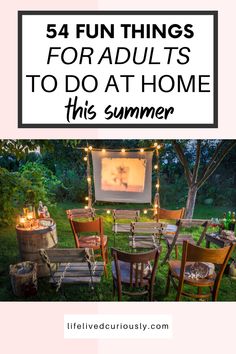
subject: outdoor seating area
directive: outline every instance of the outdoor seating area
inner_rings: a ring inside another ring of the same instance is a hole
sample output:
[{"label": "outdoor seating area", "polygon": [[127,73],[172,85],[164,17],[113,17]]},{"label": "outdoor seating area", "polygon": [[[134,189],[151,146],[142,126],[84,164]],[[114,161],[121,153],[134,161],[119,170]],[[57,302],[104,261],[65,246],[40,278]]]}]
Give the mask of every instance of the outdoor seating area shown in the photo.
[{"label": "outdoor seating area", "polygon": [[[35,250],[33,258],[29,251],[22,254],[22,260],[34,258],[40,270],[38,274],[38,295],[41,289],[49,293],[52,299],[69,300],[73,288],[73,299],[78,301],[86,299],[96,301],[105,300],[103,291],[110,292],[108,299],[112,301],[154,301],[173,300],[178,301],[191,298],[195,300],[217,300],[222,278],[227,277],[224,273],[235,246],[234,241],[220,247],[209,248],[209,242],[206,237],[208,229],[213,230],[210,220],[192,219],[174,219],[173,209],[170,213],[170,219],[163,219],[153,220],[152,216],[142,218],[140,210],[130,210],[124,214],[122,210],[113,209],[107,216],[101,216],[103,209],[92,209],[94,210],[76,209],[64,210],[64,217],[63,224],[67,223],[67,241],[71,247],[64,247],[60,235],[52,234],[48,237],[56,237],[58,241],[53,243],[45,242],[45,234],[41,228],[42,245],[46,247]],[[24,238],[24,234],[18,234],[18,244],[21,249],[26,246],[20,238]],[[122,216],[120,225],[127,225],[126,229],[120,226],[117,218],[114,226],[114,214]],[[39,220],[47,224],[47,217]],[[168,210],[165,210],[165,218],[168,214]],[[50,220],[52,224],[56,226],[56,222]],[[32,229],[23,231],[32,233]],[[156,293],[163,292],[160,297]],[[35,258],[37,251],[40,256]],[[176,216],[183,215],[176,212]],[[36,247],[39,247],[39,239]],[[41,267],[46,265],[46,269]]]},{"label": "outdoor seating area", "polygon": [[[37,183],[52,183],[54,177],[47,171],[47,177],[34,178],[24,197],[28,201],[18,205],[18,213],[14,222],[0,228],[1,249],[0,262],[0,298],[4,301],[174,301],[236,301],[236,261],[235,212],[224,213],[225,208],[199,204],[195,207],[192,199],[192,192],[185,198],[186,204],[178,202],[178,196],[171,192],[168,200],[164,198],[165,188],[161,188],[161,167],[160,156],[161,144],[155,143],[146,149],[112,149],[108,151],[90,146],[78,149],[83,159],[85,178],[82,183],[83,202],[72,201],[62,197],[58,193],[58,201],[52,204],[49,199],[52,194],[46,196],[46,189],[33,190]],[[37,172],[21,172],[25,180],[41,173],[41,166]],[[191,179],[193,172],[197,178],[196,166],[192,172],[184,172]],[[13,200],[18,202],[20,192],[16,192]],[[181,152],[180,162],[184,160]],[[10,207],[12,202],[8,197]]]}]

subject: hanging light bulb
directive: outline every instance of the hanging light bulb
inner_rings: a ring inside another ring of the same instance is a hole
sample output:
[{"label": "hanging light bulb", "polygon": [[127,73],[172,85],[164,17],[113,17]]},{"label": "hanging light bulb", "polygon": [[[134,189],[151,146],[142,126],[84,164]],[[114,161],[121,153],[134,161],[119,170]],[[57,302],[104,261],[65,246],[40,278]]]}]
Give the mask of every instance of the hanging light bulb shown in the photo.
[{"label": "hanging light bulb", "polygon": [[157,183],[156,186],[157,189],[159,189],[159,183]]},{"label": "hanging light bulb", "polygon": [[85,207],[84,205],[84,209],[88,209],[88,208],[87,204]]},{"label": "hanging light bulb", "polygon": [[106,149],[102,149],[102,153],[105,153],[106,151]]},{"label": "hanging light bulb", "polygon": [[93,149],[92,146],[89,146],[88,150],[89,149],[91,151]]},{"label": "hanging light bulb", "polygon": [[84,148],[85,152],[88,152],[88,148],[86,148],[88,147]]},{"label": "hanging light bulb", "polygon": [[147,214],[147,209],[144,209],[143,213],[146,214]]},{"label": "hanging light bulb", "polygon": [[88,201],[89,199],[89,197],[87,195],[85,198],[85,201]]},{"label": "hanging light bulb", "polygon": [[91,177],[87,177],[87,182],[90,183],[91,181]]},{"label": "hanging light bulb", "polygon": [[120,150],[122,151],[120,152],[125,153],[125,149],[124,148]]},{"label": "hanging light bulb", "polygon": [[157,170],[158,169],[158,165],[156,165],[158,164],[154,165],[154,169]]},{"label": "hanging light bulb", "polygon": [[155,203],[154,208],[157,209],[158,207],[157,203],[156,205]]},{"label": "hanging light bulb", "polygon": [[109,209],[106,211],[108,215],[109,213],[110,215],[111,211]]},{"label": "hanging light bulb", "polygon": [[160,144],[158,145],[157,146],[158,151],[160,148],[161,150],[161,145]]},{"label": "hanging light bulb", "polygon": [[86,156],[82,159],[85,161],[87,161],[87,156]]},{"label": "hanging light bulb", "polygon": [[140,152],[143,153],[144,151],[143,147],[142,149],[141,147]]},{"label": "hanging light bulb", "polygon": [[154,144],[154,147],[157,147],[158,143],[156,141]]}]

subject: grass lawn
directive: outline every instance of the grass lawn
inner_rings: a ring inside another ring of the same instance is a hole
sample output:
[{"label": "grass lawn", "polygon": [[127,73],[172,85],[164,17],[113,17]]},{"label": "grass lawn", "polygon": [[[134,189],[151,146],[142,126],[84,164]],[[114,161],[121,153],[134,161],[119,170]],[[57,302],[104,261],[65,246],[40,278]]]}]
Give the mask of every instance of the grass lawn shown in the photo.
[{"label": "grass lawn", "polygon": [[[65,301],[65,297],[60,293],[56,293],[54,288],[50,287],[47,279],[39,279],[38,292],[37,296],[26,298],[28,299],[15,297],[12,292],[9,276],[9,265],[19,262],[18,248],[14,226],[10,227],[0,227],[0,301]],[[67,203],[61,203],[54,208],[50,208],[51,215],[57,224],[57,231],[59,243],[58,247],[74,247],[74,241],[70,226],[65,214],[65,210],[81,206],[77,204]],[[174,301],[176,293],[172,287],[167,298],[165,295],[165,288],[167,273],[167,266],[159,266],[157,272],[157,278],[155,287],[154,298],[157,301]],[[66,300],[71,301],[98,301],[95,295],[87,286],[71,285],[65,287]],[[231,279],[228,275],[224,275],[221,284],[218,301],[236,301],[236,280]],[[110,259],[108,267],[108,278],[103,277],[102,281],[98,288],[101,301],[113,301],[112,296],[111,258],[109,254]],[[209,218],[223,215],[224,208],[216,208],[205,206],[197,206],[194,217],[197,218]],[[100,208],[112,208],[108,205],[104,205],[100,207],[96,206],[98,215],[103,215],[104,219],[104,225],[105,233],[108,237],[109,241],[109,248],[113,246],[114,238],[111,230],[112,226],[112,216],[104,213]],[[116,235],[116,247],[125,250],[129,250],[127,235]],[[197,240],[199,236],[199,230],[196,228],[192,230],[195,239]],[[164,242],[163,243],[161,258],[165,256],[166,250]],[[148,216],[142,216],[142,221],[148,221],[152,214]],[[130,298],[124,296],[122,300],[133,301],[134,297]],[[147,298],[137,297],[137,301],[143,301]],[[130,209],[137,209],[136,205],[130,205]],[[121,208],[123,207],[116,204],[115,208]],[[142,209],[146,208],[139,205],[138,208]],[[181,300],[190,301],[186,297]],[[128,208],[126,205],[124,208]]]}]

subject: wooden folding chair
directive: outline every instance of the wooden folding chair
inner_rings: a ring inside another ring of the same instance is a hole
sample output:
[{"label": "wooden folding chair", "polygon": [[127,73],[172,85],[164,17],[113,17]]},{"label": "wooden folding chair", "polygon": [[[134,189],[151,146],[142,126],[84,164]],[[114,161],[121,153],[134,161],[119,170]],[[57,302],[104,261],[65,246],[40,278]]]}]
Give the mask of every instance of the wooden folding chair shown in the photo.
[{"label": "wooden folding chair", "polygon": [[[223,248],[213,249],[202,248],[191,244],[187,241],[183,241],[183,246],[182,261],[175,260],[171,260],[168,262],[169,266],[166,288],[166,296],[169,293],[170,281],[176,290],[177,290],[176,301],[180,301],[182,295],[196,299],[208,299],[211,297],[213,301],[217,301],[220,284],[226,266],[235,246],[235,243]],[[184,285],[187,285],[197,289],[197,293],[190,292],[189,290],[184,290]],[[202,292],[202,288],[206,288],[207,292]],[[214,267],[215,264],[218,268]]]},{"label": "wooden folding chair", "polygon": [[130,234],[131,230],[131,222],[138,221],[140,217],[140,210],[123,210],[113,209],[112,211],[113,221],[113,225],[112,230],[114,234],[114,246],[115,244],[116,238],[116,234],[123,233],[125,233]]},{"label": "wooden folding chair", "polygon": [[[76,248],[89,248],[95,251],[100,250],[100,253],[94,255],[97,257],[102,256],[104,263],[104,267],[105,273],[107,276],[107,269],[106,265],[108,262],[108,243],[107,236],[104,235],[103,224],[102,218],[97,218],[96,220],[84,222],[78,221],[72,220],[74,219],[69,218],[69,220],[74,237]],[[82,236],[82,234],[86,234],[87,236]],[[88,233],[91,235],[87,235]]]},{"label": "wooden folding chair", "polygon": [[[169,234],[167,233],[164,238],[166,242],[167,246],[167,252],[161,264],[164,265],[166,262],[170,257],[173,250],[175,247],[175,251],[176,259],[178,259],[178,246],[182,246],[184,241],[188,241],[190,243],[200,245],[205,237],[208,226],[209,225],[208,220],[196,219],[183,219],[177,221],[176,226],[177,226],[175,234]],[[201,227],[201,233],[199,238],[197,242],[196,243],[193,237],[192,234],[181,234],[181,228],[188,229],[194,227]]]},{"label": "wooden folding chair", "polygon": [[155,222],[135,222],[131,223],[131,236],[129,236],[129,246],[135,249],[141,248],[146,249],[154,249],[159,247],[160,245],[160,237],[163,231],[164,224]]},{"label": "wooden folding chair", "polygon": [[91,208],[86,208],[88,209],[82,208],[78,208],[80,209],[70,209],[66,210],[66,212],[68,219],[82,219],[82,218],[94,220],[95,216],[95,209]]},{"label": "wooden folding chair", "polygon": [[[113,287],[113,298],[115,297],[116,289],[118,293],[118,301],[122,301],[122,293],[130,296],[138,296],[147,294],[149,301],[153,301],[153,289],[155,281],[157,266],[160,253],[159,249],[152,250],[148,252],[142,253],[129,253],[125,252],[112,248],[111,251],[114,260],[112,263]],[[153,265],[151,265],[150,261],[153,261]]]},{"label": "wooden folding chair", "polygon": [[77,249],[73,248],[73,249],[68,248],[64,249],[56,248],[49,249],[40,249],[39,252],[44,263],[48,266],[50,273],[50,277],[49,282],[56,287],[56,291],[62,290],[62,286],[69,284],[88,284],[93,290],[96,284],[100,283],[104,268],[103,266],[103,262],[96,262],[93,257],[90,250],[83,248]]},{"label": "wooden folding chair", "polygon": [[157,221],[162,220],[176,220],[176,221],[183,218],[184,217],[185,209],[186,208],[182,208],[177,210],[170,210],[158,208],[157,210],[156,219]]}]

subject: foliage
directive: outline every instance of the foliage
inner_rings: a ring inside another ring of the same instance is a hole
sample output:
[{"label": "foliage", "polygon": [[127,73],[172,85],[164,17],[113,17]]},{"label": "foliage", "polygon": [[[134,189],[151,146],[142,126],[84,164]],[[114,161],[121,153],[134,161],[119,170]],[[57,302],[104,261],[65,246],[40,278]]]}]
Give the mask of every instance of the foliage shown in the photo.
[{"label": "foliage", "polygon": [[0,203],[0,223],[5,224],[9,224],[12,219],[12,217],[14,213],[16,205],[16,198],[18,194],[18,189],[21,184],[21,179],[18,173],[9,172],[7,169],[1,168],[0,169],[0,196],[1,194]]},{"label": "foliage", "polygon": [[51,205],[51,203],[55,201],[55,195],[61,183],[55,175],[53,175],[52,171],[42,164],[35,162],[28,162],[21,167],[19,171],[24,181],[23,190],[23,195],[25,198],[26,203],[28,203],[36,205],[41,200],[46,204]]},{"label": "foliage", "polygon": [[11,172],[4,168],[0,168],[0,222],[4,224],[10,224],[17,210],[27,204],[37,205],[40,199],[46,204],[50,206],[55,199],[55,196],[61,183],[54,174],[42,164],[35,162],[28,162],[20,168],[18,172]]},{"label": "foliage", "polygon": [[[37,203],[40,198],[47,204],[63,201],[84,202],[84,197],[87,196],[86,163],[83,159],[85,155],[84,147],[91,145],[95,148],[118,149],[124,148],[129,149],[154,146],[154,140],[34,140],[0,140],[0,167],[14,173],[17,182],[14,191],[13,206],[22,205],[27,201]],[[170,140],[161,141],[163,147],[160,151],[160,192],[161,204],[165,209],[169,204],[173,208],[185,206],[188,190],[182,165],[179,160]],[[207,179],[198,192],[197,202],[204,204],[206,199],[213,199],[213,205],[227,206],[236,202],[236,149],[233,148],[217,168],[215,172]],[[200,177],[211,160],[212,155],[221,141],[215,140],[201,140],[201,156],[198,176]],[[196,140],[178,140],[189,164],[189,168],[193,171],[196,160]],[[153,198],[155,193],[156,175],[156,170],[153,170]],[[13,187],[9,186],[9,191],[6,195],[10,195],[12,191],[10,191]],[[9,206],[5,210],[12,210]],[[154,155],[153,164],[156,164]],[[8,176],[5,181],[10,181]],[[6,201],[12,200],[8,197]]]}]

